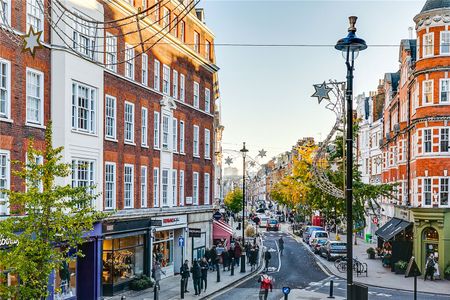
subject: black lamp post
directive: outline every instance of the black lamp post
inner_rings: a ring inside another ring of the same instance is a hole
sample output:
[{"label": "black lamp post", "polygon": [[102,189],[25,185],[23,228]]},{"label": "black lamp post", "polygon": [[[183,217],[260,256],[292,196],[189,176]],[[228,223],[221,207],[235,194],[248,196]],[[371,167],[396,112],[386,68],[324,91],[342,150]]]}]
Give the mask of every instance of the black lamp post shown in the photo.
[{"label": "black lamp post", "polygon": [[356,28],[355,26],[357,17],[352,15],[349,19],[350,25],[347,37],[340,39],[335,46],[335,49],[341,51],[346,58],[347,74],[346,99],[347,110],[346,119],[347,117],[346,140],[346,203],[347,225],[347,299],[352,300],[353,284],[353,269],[352,265],[353,261],[352,237],[353,233],[352,206],[353,197],[352,195],[353,149],[353,76],[354,62],[360,51],[365,50],[367,47],[366,42],[362,39],[356,37]]},{"label": "black lamp post", "polygon": [[[246,203],[245,198],[246,200],[245,183],[245,173],[246,165],[245,161],[248,150],[245,146],[245,142],[244,141],[243,146],[243,148],[239,151],[242,153],[243,159],[243,199],[242,208],[243,212],[242,216],[242,251],[243,249],[244,249],[245,241],[245,230],[244,226],[245,220],[245,209]],[[245,255],[243,251],[242,252],[241,259],[241,272],[244,273],[245,271]]]}]

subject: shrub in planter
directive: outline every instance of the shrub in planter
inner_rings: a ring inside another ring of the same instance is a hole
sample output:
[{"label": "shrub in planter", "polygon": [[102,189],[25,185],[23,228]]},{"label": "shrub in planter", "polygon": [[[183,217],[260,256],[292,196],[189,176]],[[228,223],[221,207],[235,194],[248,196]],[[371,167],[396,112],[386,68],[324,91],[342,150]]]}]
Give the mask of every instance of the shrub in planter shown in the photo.
[{"label": "shrub in planter", "polygon": [[371,247],[366,250],[366,251],[369,257],[369,259],[374,259],[375,257],[375,253],[376,253],[374,248]]},{"label": "shrub in planter", "polygon": [[406,261],[400,260],[394,264],[395,272],[395,274],[405,274],[407,267],[408,263]]},{"label": "shrub in planter", "polygon": [[131,281],[130,285],[130,289],[133,290],[137,291],[142,290],[149,288],[153,286],[153,283],[151,279],[145,275],[141,275],[136,277]]},{"label": "shrub in planter", "polygon": [[448,280],[450,280],[450,264],[448,265],[447,266],[444,271],[444,278]]}]

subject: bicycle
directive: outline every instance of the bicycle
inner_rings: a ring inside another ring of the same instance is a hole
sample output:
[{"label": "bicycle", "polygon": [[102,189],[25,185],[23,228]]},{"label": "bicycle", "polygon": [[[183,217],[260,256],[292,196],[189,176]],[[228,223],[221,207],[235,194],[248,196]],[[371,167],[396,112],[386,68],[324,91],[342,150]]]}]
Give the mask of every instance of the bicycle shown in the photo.
[{"label": "bicycle", "polygon": [[[345,258],[341,258],[343,259],[337,259],[335,262],[335,266],[338,270],[339,272],[344,273],[347,271],[347,259]],[[353,258],[352,267],[353,271],[357,271],[358,270],[358,266],[360,263],[358,260],[354,259]]]}]

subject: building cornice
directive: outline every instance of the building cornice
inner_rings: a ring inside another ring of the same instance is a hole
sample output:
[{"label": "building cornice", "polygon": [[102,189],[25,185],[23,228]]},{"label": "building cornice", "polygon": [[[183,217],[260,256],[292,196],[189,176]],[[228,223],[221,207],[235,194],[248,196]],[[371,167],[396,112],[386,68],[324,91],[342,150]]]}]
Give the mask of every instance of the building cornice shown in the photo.
[{"label": "building cornice", "polygon": [[416,24],[416,28],[414,28],[418,31],[430,26],[434,27],[437,26],[441,26],[450,25],[450,9],[446,9],[438,8],[440,9],[435,9],[424,12],[417,15],[413,19]]},{"label": "building cornice", "polygon": [[117,211],[108,217],[102,220],[106,222],[129,220],[147,218],[157,217],[171,215],[176,215],[198,213],[204,213],[213,211],[213,205],[203,205],[201,206],[195,206],[173,207],[149,208],[130,209],[126,209]]}]

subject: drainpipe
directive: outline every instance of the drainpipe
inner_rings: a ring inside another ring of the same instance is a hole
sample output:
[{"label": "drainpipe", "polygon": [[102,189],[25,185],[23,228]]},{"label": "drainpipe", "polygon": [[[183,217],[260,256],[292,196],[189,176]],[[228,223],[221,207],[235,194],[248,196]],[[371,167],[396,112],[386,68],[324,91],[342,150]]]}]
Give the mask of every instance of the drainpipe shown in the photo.
[{"label": "drainpipe", "polygon": [[411,119],[410,121],[411,115],[411,110],[410,106],[411,102],[411,93],[409,88],[408,87],[407,100],[408,101],[407,108],[408,106],[407,113],[408,111],[407,120],[407,153],[406,151],[407,159],[406,169],[407,177],[407,189],[408,193],[407,194],[408,196],[406,204],[407,206],[411,206],[412,205],[411,196],[412,196],[411,189],[410,167],[411,155],[411,140],[410,142],[411,136],[410,130]]}]

